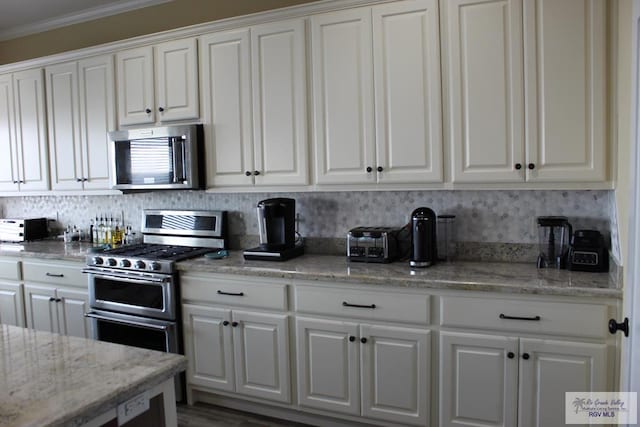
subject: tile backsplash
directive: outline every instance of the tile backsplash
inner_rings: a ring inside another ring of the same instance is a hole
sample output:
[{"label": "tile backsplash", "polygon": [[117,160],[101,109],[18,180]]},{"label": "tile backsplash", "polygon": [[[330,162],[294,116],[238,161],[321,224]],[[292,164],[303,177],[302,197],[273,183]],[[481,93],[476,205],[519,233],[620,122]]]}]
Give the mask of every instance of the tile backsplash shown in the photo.
[{"label": "tile backsplash", "polygon": [[574,228],[594,228],[602,231],[607,237],[611,236],[614,256],[617,252],[617,232],[615,228],[615,205],[614,192],[607,190],[587,191],[515,190],[511,191],[495,190],[469,191],[444,191],[303,192],[299,193],[207,193],[203,191],[168,191],[110,196],[42,196],[1,198],[3,217],[30,217],[43,216],[59,220],[60,226],[73,225],[88,227],[90,219],[102,213],[124,214],[126,222],[138,230],[143,209],[216,209],[229,211],[229,231],[232,236],[254,236],[258,234],[255,211],[256,202],[269,197],[291,197],[297,200],[297,211],[300,215],[299,231],[303,236],[313,238],[343,238],[349,229],[358,225],[401,226],[407,223],[412,210],[421,206],[431,207],[437,214],[456,214],[456,238],[459,242],[502,243],[537,243],[537,228],[534,217],[542,215],[563,215],[568,217]]}]

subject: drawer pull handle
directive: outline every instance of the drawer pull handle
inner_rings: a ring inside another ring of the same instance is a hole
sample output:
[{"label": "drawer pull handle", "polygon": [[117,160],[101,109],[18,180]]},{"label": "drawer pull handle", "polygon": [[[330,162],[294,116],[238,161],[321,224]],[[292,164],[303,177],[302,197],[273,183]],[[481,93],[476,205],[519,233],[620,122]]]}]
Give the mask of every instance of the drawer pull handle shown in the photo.
[{"label": "drawer pull handle", "polygon": [[376,305],[375,304],[365,305],[355,304],[351,304],[343,300],[342,305],[345,307],[365,308],[370,309],[375,309],[376,307]]},{"label": "drawer pull handle", "polygon": [[244,296],[244,293],[242,292],[236,293],[226,292],[219,290],[217,290],[217,294],[221,295],[236,296]]},{"label": "drawer pull handle", "polygon": [[55,277],[60,278],[64,277],[64,274],[58,274],[46,272],[46,276],[51,277]]},{"label": "drawer pull handle", "polygon": [[531,321],[540,321],[541,317],[537,315],[535,316],[530,317],[510,316],[501,313],[499,316],[500,319],[518,320]]}]

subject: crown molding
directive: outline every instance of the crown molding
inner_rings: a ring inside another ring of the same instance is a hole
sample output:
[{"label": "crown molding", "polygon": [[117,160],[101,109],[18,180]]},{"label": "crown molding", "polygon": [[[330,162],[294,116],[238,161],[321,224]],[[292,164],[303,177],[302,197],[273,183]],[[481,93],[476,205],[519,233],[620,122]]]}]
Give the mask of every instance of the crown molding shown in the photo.
[{"label": "crown molding", "polygon": [[29,35],[47,31],[71,25],[102,18],[134,10],[166,3],[173,0],[130,0],[115,4],[111,4],[97,7],[66,15],[8,29],[0,32],[0,41],[4,41]]}]

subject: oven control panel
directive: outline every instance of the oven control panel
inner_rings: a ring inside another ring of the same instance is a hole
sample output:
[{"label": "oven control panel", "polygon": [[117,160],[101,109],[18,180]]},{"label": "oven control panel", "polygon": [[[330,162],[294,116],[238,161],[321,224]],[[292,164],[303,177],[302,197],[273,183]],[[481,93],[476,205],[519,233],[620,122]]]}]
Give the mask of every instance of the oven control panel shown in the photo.
[{"label": "oven control panel", "polygon": [[116,256],[100,255],[94,255],[87,258],[87,266],[103,267],[107,267],[115,269],[139,271],[145,271],[157,273],[172,274],[174,271],[174,266],[172,261],[161,261],[142,259],[130,259]]}]

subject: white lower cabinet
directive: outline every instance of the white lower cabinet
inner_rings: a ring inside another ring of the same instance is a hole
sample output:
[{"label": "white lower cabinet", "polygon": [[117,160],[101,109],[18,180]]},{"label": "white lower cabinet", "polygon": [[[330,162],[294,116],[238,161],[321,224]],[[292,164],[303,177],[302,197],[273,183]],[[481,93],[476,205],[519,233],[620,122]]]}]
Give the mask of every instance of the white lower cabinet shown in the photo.
[{"label": "white lower cabinet", "polygon": [[22,284],[2,281],[0,283],[0,324],[5,324],[24,327],[25,325],[24,305]]},{"label": "white lower cabinet", "polygon": [[91,322],[84,316],[89,310],[89,300],[87,286],[87,280],[82,273],[83,263],[60,262],[44,260],[42,261],[23,261],[23,270],[26,316],[26,324],[29,328],[85,338],[91,338]]},{"label": "white lower cabinet", "polygon": [[227,391],[287,403],[291,402],[290,393],[288,323],[288,315],[255,312],[188,304],[183,304],[183,314],[185,345],[185,354],[189,361],[187,372],[187,380],[189,384],[205,387],[210,389]]},{"label": "white lower cabinet", "polygon": [[353,415],[357,415],[399,423],[426,425],[429,414],[430,331],[426,330],[398,327],[394,327],[301,317],[296,318],[296,330],[298,371],[298,392],[300,405]]}]

